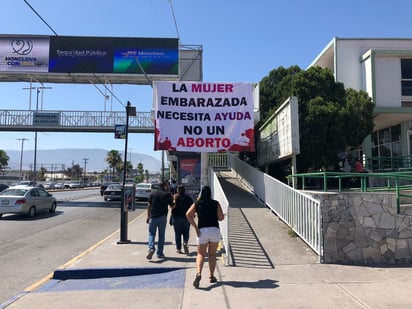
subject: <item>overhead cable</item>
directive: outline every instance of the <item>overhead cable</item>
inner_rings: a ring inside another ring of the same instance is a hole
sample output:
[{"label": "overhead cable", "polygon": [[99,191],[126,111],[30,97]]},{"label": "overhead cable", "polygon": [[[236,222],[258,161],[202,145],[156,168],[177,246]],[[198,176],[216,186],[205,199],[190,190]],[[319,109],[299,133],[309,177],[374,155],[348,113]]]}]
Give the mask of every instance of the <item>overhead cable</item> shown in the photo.
[{"label": "overhead cable", "polygon": [[[58,36],[57,32],[49,25],[46,21],[30,4],[27,0],[23,0],[29,7],[42,21],[54,34],[56,36]],[[93,75],[99,83],[103,85],[106,90],[110,93],[112,97],[116,99],[123,107],[126,107],[126,105],[122,103],[120,99],[107,87],[105,83],[103,83],[95,73],[92,73]],[[98,87],[94,85],[96,88]]]},{"label": "overhead cable", "polygon": [[172,13],[175,26],[176,32],[177,32],[177,36],[180,40],[180,36],[177,23],[173,7],[172,0],[169,0],[170,5]]},{"label": "overhead cable", "polygon": [[57,37],[58,35],[54,29],[45,21],[42,17],[30,4],[27,0],[23,0],[29,7],[43,22]]}]

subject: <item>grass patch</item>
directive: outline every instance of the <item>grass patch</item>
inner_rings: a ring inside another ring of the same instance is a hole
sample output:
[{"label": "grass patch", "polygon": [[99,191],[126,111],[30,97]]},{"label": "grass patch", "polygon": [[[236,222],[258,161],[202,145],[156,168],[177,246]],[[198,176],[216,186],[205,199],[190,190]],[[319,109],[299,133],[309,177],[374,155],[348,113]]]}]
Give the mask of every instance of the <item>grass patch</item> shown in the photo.
[{"label": "grass patch", "polygon": [[291,228],[289,228],[288,231],[288,235],[291,237],[297,237],[298,236],[296,232]]}]

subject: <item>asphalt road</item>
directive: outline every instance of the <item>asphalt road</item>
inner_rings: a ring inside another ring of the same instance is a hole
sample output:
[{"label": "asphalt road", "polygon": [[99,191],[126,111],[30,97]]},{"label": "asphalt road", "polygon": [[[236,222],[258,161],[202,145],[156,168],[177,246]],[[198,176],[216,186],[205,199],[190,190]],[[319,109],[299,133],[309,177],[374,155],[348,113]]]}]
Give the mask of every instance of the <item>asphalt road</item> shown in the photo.
[{"label": "asphalt road", "polygon": [[[33,219],[18,215],[4,215],[0,220],[0,272],[1,276],[0,285],[0,305],[29,286],[38,281],[112,233],[120,229],[120,202],[104,202],[98,189],[86,190],[58,192],[53,193],[59,201],[55,214],[39,213]],[[139,203],[136,211],[127,213],[130,222],[145,210],[145,203]],[[135,235],[131,235],[133,239],[137,239]]]}]

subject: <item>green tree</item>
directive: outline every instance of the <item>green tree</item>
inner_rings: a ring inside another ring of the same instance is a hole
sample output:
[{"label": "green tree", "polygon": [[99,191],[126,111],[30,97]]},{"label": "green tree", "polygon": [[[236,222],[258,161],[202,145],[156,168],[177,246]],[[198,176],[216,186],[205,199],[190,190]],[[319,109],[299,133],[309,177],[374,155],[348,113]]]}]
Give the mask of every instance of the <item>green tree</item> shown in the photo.
[{"label": "green tree", "polygon": [[107,155],[106,160],[107,163],[108,161],[109,167],[113,168],[112,169],[112,179],[114,178],[114,174],[115,168],[117,168],[122,161],[119,151],[115,150],[110,150]]},{"label": "green tree", "polygon": [[137,166],[137,177],[136,175],[137,182],[143,182],[144,178],[144,167],[142,163],[139,163]]},{"label": "green tree", "polygon": [[280,92],[284,91],[283,87],[278,87],[279,83],[287,76],[291,76],[301,71],[301,69],[297,66],[293,66],[285,70],[282,66],[277,69],[270,72],[268,76],[263,78],[259,85],[260,91],[260,99],[259,97],[260,105],[260,111],[262,118],[262,123],[273,113],[269,112],[280,105],[274,105],[274,102],[277,102],[286,96],[287,99],[288,95],[283,94]]},{"label": "green tree", "polygon": [[374,126],[373,117],[371,117],[375,105],[372,100],[366,92],[362,91],[356,91],[352,89],[348,89],[346,92],[346,97],[345,118],[345,126],[358,129],[352,132],[352,135],[347,136],[348,145],[356,146],[361,144],[365,138],[365,134],[373,131]]},{"label": "green tree", "polygon": [[80,175],[82,175],[83,170],[80,166],[79,164],[75,164],[71,167],[67,168],[66,172],[64,173],[72,180],[78,180],[80,179]]},{"label": "green tree", "polygon": [[45,174],[47,173],[47,169],[43,167],[41,167],[37,174],[39,175],[35,178],[41,181],[44,181],[45,179]]},{"label": "green tree", "polygon": [[0,149],[0,170],[2,170],[6,167],[8,166],[9,157],[5,151]]},{"label": "green tree", "polygon": [[298,171],[305,171],[309,168],[317,169],[333,165],[336,161],[338,153],[350,146],[358,147],[367,135],[373,131],[373,117],[372,113],[374,105],[371,99],[366,92],[349,89],[345,90],[344,85],[335,81],[333,75],[330,70],[317,67],[312,67],[307,70],[301,70],[296,65],[287,69],[281,67],[270,72],[268,76],[262,79],[260,86],[261,110],[261,124],[268,119],[279,106],[290,96],[298,96],[299,113],[300,147],[301,153],[298,157]]},{"label": "green tree", "polygon": [[[127,161],[126,166],[126,179],[130,173],[130,172],[133,168],[133,166],[130,161]],[[122,160],[117,164],[116,169],[116,171],[119,172],[123,172],[124,170],[124,162]]]},{"label": "green tree", "polygon": [[133,164],[129,161],[127,161],[126,166],[126,171],[127,175],[130,175],[130,173],[133,169]]}]

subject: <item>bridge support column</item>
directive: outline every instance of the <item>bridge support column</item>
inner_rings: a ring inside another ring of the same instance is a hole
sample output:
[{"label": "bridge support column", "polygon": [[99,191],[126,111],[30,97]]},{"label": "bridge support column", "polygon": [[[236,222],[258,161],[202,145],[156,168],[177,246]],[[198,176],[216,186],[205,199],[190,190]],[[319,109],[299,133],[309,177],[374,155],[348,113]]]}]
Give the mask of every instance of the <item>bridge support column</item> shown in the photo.
[{"label": "bridge support column", "polygon": [[200,186],[202,187],[206,185],[209,185],[208,174],[208,165],[209,167],[208,160],[208,153],[202,152],[201,155],[201,173]]}]

